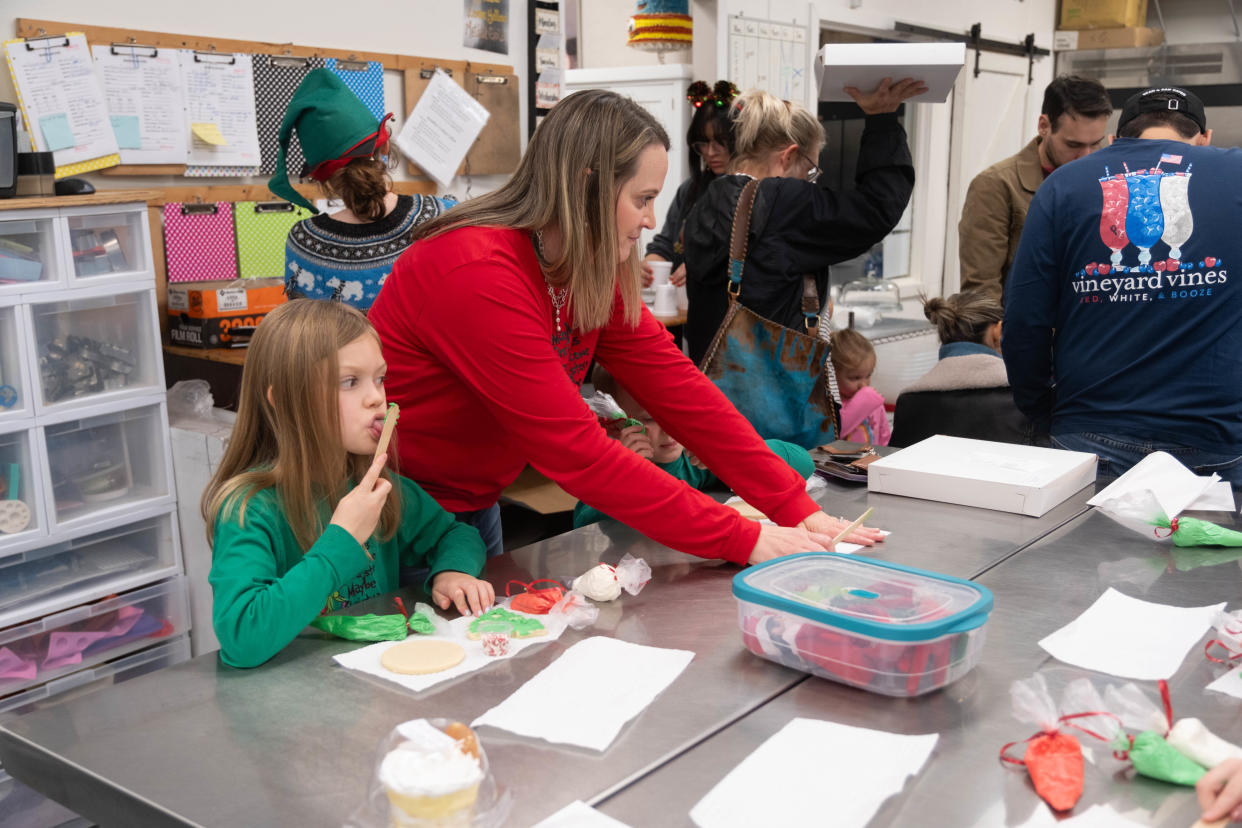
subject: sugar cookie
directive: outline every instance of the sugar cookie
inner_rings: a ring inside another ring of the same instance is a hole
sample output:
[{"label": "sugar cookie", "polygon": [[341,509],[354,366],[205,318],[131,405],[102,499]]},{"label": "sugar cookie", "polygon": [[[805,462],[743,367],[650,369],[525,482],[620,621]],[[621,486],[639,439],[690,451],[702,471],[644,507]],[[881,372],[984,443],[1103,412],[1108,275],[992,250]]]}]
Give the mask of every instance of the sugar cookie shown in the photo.
[{"label": "sugar cookie", "polygon": [[398,674],[419,675],[437,673],[458,665],[465,659],[465,650],[455,642],[439,639],[417,639],[400,643],[384,651],[381,657],[381,665],[386,669]]}]

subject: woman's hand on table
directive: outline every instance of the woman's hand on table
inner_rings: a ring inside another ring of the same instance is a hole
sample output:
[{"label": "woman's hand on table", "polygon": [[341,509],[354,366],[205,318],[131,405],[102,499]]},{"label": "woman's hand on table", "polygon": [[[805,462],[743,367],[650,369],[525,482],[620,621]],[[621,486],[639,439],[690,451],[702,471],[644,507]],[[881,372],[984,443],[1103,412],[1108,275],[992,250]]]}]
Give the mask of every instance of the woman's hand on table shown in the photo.
[{"label": "woman's hand on table", "polygon": [[686,271],[685,264],[682,263],[670,273],[670,284],[680,287],[686,284]]},{"label": "woman's hand on table", "polygon": [[906,78],[894,83],[891,78],[884,78],[876,89],[866,94],[854,87],[844,87],[844,91],[856,102],[866,115],[895,112],[905,100],[928,91],[928,88],[921,79]]},{"label": "woman's hand on table", "polygon": [[[826,535],[830,538],[834,538],[851,524],[851,520],[831,517],[821,510],[807,517],[797,525],[811,532]],[[870,546],[877,542],[883,541],[884,535],[881,530],[865,526],[860,526],[842,540],[866,546]]]},{"label": "woman's hand on table", "polygon": [[832,536],[813,532],[801,527],[782,527],[773,525],[761,524],[759,538],[748,560],[752,565],[783,556],[805,552],[832,551]]},{"label": "woman's hand on table", "polygon": [[1229,759],[1207,772],[1195,786],[1204,822],[1213,822],[1227,817],[1230,821],[1242,821],[1242,759]]},{"label": "woman's hand on table", "polygon": [[432,599],[442,609],[447,609],[452,605],[463,615],[480,615],[494,603],[494,589],[489,582],[475,578],[465,573],[454,571],[446,571],[436,574],[432,584]]}]

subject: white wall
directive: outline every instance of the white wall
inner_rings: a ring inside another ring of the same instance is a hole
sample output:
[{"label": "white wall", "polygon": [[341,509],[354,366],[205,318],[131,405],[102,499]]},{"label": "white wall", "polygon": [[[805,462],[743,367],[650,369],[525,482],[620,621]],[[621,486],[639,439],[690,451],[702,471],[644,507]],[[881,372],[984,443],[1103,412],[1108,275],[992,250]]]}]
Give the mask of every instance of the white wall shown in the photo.
[{"label": "white wall", "polygon": [[[14,36],[16,17],[171,33],[181,33],[339,49],[377,52],[513,65],[521,83],[521,136],[526,136],[527,0],[510,0],[509,54],[505,55],[463,47],[463,3],[459,0],[411,0],[352,5],[324,0],[211,0],[207,3],[150,0],[2,0],[0,22],[5,39]],[[107,177],[96,174],[87,176],[103,187],[136,186],[175,186],[200,181],[178,177]],[[398,129],[405,116],[400,73],[385,72],[386,103],[395,115]],[[495,186],[499,177],[479,176],[468,183],[474,196]],[[0,100],[16,101],[8,71],[0,72]],[[446,192],[465,195],[467,182],[458,178]],[[222,179],[217,183],[258,183],[266,179]],[[404,165],[395,177],[405,178]]]}]

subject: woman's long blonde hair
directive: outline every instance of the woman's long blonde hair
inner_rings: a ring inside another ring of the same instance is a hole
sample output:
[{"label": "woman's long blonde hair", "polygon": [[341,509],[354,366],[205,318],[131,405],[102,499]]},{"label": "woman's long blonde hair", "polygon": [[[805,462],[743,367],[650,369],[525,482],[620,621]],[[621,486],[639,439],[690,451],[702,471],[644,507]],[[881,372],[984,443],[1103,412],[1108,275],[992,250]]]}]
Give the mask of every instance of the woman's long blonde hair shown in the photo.
[{"label": "woman's long blonde hair", "polygon": [[[248,500],[260,489],[275,488],[281,507],[304,553],[316,542],[350,481],[361,480],[373,458],[348,453],[342,445],[338,403],[338,349],[363,336],[379,337],[361,312],[346,304],[330,301],[295,298],[269,313],[258,326],[249,348],[242,378],[237,420],[220,464],[204,492],[200,506],[211,542],[215,522],[223,510],[243,523]],[[395,533],[401,511],[399,488],[387,468],[383,473],[394,485],[382,512],[377,534],[385,541]]]},{"label": "woman's long blonde hair", "polygon": [[639,254],[636,247],[627,263],[617,264],[616,204],[621,186],[635,175],[640,152],[654,144],[669,149],[668,135],[656,119],[635,101],[606,90],[583,90],[563,98],[537,128],[513,176],[499,189],[464,203],[418,228],[416,238],[427,238],[464,226],[497,226],[533,231],[555,224],[560,228],[562,243],[560,254],[544,264],[550,284],[567,286],[574,326],[580,333],[601,328],[611,319],[615,291],[619,285],[626,323],[637,325],[641,310]]},{"label": "woman's long blonde hair", "polygon": [[824,145],[825,138],[822,126],[813,114],[800,104],[780,99],[761,89],[749,89],[735,100],[733,112],[734,165],[746,161],[764,162],[772,152],[783,149],[794,143],[813,161],[817,158]]}]

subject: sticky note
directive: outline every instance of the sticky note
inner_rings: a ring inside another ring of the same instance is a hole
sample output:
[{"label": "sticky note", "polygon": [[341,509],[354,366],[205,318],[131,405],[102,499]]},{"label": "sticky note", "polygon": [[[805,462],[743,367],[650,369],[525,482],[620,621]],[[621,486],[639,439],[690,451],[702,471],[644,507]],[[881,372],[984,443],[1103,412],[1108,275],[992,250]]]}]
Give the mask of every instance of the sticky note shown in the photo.
[{"label": "sticky note", "polygon": [[110,119],[117,142],[120,149],[141,149],[142,144],[139,126],[139,117],[135,115],[111,115]]},{"label": "sticky note", "polygon": [[213,146],[227,146],[227,141],[221,132],[219,126],[213,122],[207,123],[192,123],[192,131],[195,137]]},{"label": "sticky note", "polygon": [[45,146],[44,151],[56,151],[71,148],[76,144],[72,129],[69,123],[67,113],[62,112],[41,117],[39,123]]}]

